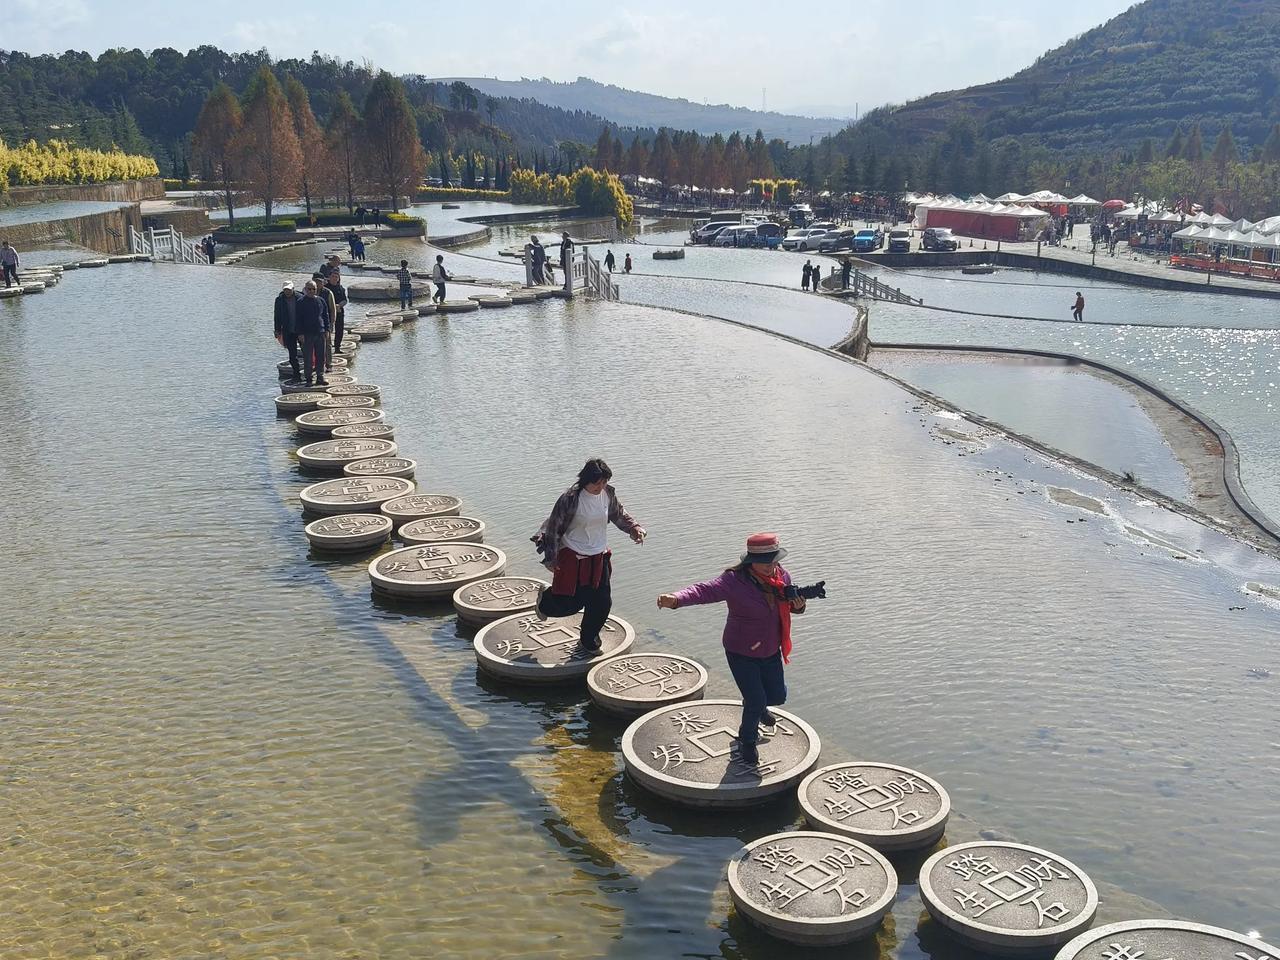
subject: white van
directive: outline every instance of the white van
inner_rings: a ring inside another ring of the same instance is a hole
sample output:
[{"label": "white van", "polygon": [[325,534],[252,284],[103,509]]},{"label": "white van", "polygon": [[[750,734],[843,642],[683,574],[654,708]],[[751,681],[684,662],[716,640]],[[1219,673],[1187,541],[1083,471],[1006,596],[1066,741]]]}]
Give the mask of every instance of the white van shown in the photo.
[{"label": "white van", "polygon": [[728,227],[741,225],[739,220],[726,221],[722,220],[712,220],[692,231],[690,240],[694,243],[707,243],[716,237],[720,231]]}]

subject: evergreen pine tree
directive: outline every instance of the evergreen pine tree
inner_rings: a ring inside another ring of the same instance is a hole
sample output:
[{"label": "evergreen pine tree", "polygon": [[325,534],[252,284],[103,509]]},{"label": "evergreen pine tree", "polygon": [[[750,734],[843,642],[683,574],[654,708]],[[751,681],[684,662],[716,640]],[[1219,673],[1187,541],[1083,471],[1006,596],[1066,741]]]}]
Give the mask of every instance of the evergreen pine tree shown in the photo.
[{"label": "evergreen pine tree", "polygon": [[1178,124],[1172,137],[1166,147],[1165,154],[1165,159],[1173,159],[1183,157],[1185,150],[1185,137],[1180,123]]}]

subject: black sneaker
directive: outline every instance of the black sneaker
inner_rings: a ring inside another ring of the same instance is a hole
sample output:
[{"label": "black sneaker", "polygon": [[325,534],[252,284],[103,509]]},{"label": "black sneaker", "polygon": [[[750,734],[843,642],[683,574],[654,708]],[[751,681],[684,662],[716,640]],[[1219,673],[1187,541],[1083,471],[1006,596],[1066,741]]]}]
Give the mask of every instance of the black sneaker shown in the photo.
[{"label": "black sneaker", "polygon": [[778,721],[776,716],[770,710],[766,708],[762,714],[759,723],[769,731],[773,731],[776,727]]},{"label": "black sneaker", "polygon": [[589,640],[581,637],[579,642],[582,648],[591,652],[598,652],[601,648],[601,642],[598,636],[592,640]]},{"label": "black sneaker", "polygon": [[322,379],[317,379],[315,386],[328,386],[327,380]]},{"label": "black sneaker", "polygon": [[305,382],[305,386],[309,387],[313,386],[313,383],[311,379],[307,379]]},{"label": "black sneaker", "polygon": [[755,767],[759,765],[759,755],[756,743],[745,743],[739,740],[735,740],[736,750],[734,751],[739,762],[747,766]]}]

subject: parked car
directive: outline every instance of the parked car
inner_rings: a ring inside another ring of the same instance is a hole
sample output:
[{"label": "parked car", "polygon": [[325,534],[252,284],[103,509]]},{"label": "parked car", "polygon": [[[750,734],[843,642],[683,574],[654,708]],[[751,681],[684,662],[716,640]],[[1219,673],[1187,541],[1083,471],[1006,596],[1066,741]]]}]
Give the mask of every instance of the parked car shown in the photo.
[{"label": "parked car", "polygon": [[959,240],[955,237],[950,228],[933,227],[924,229],[921,246],[924,251],[956,251],[959,247]]},{"label": "parked car", "polygon": [[889,232],[888,243],[888,252],[893,253],[909,253],[911,246],[911,234],[909,230],[901,229],[896,229]]},{"label": "parked car", "polygon": [[829,231],[819,242],[818,247],[819,252],[826,252],[844,250],[851,250],[857,231],[851,228],[843,228]]},{"label": "parked car", "polygon": [[715,236],[712,245],[719,247],[752,247],[760,245],[756,224],[736,224],[722,228]]},{"label": "parked car", "polygon": [[723,220],[712,220],[694,229],[691,233],[691,243],[709,243],[718,235],[720,231],[730,226],[737,226],[741,223],[737,220],[728,221]]},{"label": "parked car", "polygon": [[782,242],[783,248],[787,250],[796,250],[803,252],[816,248],[819,240],[827,234],[828,230],[807,228],[793,231]]},{"label": "parked car", "polygon": [[777,249],[781,244],[785,236],[785,229],[777,223],[767,221],[756,224],[759,244],[770,249]]},{"label": "parked car", "polygon": [[882,231],[878,228],[858,230],[853,240],[852,249],[857,252],[868,252],[876,250],[883,246],[884,238]]},{"label": "parked car", "polygon": [[813,213],[811,208],[807,203],[793,204],[789,209],[789,219],[792,224],[796,226],[804,226],[810,222],[813,218]]}]

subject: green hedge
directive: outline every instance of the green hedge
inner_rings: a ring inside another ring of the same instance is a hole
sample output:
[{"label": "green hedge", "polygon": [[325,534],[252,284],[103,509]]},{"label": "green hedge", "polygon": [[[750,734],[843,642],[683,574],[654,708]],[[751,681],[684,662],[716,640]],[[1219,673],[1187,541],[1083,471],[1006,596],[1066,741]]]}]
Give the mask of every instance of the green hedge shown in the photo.
[{"label": "green hedge", "polygon": [[466,200],[497,200],[504,201],[512,199],[509,191],[437,187],[419,189],[414,196],[415,202]]},{"label": "green hedge", "polygon": [[264,233],[291,232],[296,231],[297,225],[295,219],[279,219],[267,225],[258,219],[250,222],[237,222],[234,227],[226,226],[220,228],[224,232],[239,234]]}]

